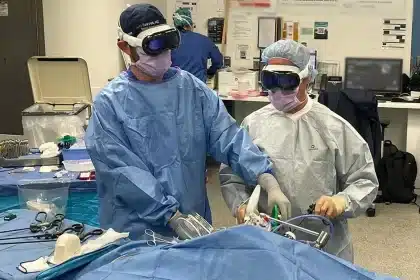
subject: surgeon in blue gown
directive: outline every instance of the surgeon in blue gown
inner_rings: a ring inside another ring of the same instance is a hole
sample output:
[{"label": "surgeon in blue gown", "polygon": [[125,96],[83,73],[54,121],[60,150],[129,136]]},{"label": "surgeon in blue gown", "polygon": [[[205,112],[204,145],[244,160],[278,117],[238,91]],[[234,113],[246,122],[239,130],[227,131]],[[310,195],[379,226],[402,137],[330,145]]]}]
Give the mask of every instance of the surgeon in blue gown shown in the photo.
[{"label": "surgeon in blue gown", "polygon": [[[207,37],[193,31],[194,27],[190,10],[186,8],[179,8],[173,15],[174,26],[180,31],[181,41],[180,46],[176,49],[172,51],[172,67],[178,67],[194,75],[205,83],[208,77],[214,76],[219,69],[223,67],[223,57],[217,46]],[[207,60],[211,59],[211,65],[208,69]]]},{"label": "surgeon in blue gown", "polygon": [[[234,119],[229,115],[220,98],[201,81],[188,72],[174,68],[170,68],[171,60],[170,50],[177,46],[177,30],[167,25],[165,19],[158,9],[148,4],[137,4],[129,7],[120,15],[118,47],[131,57],[132,63],[128,71],[123,72],[106,86],[95,98],[92,115],[86,134],[87,148],[96,170],[98,191],[100,206],[100,223],[102,227],[129,232],[133,240],[144,234],[145,229],[150,229],[163,235],[173,235],[172,229],[167,225],[177,212],[185,214],[196,212],[211,223],[211,215],[205,184],[206,153],[210,154],[217,160],[231,166],[234,171],[252,185],[258,183],[264,187],[274,189],[272,197],[279,204],[283,203],[278,183],[271,174],[271,164],[267,156],[255,146],[246,131],[238,127]],[[166,43],[160,47],[159,42]]]}]

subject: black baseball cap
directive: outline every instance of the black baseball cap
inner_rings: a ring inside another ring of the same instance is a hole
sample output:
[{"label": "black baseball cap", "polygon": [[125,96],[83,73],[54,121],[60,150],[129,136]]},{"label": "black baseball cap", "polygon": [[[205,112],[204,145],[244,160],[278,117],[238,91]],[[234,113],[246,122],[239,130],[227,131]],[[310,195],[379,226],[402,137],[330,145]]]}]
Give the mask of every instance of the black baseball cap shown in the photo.
[{"label": "black baseball cap", "polygon": [[135,4],[130,6],[125,10],[124,10],[120,16],[120,26],[124,33],[136,37],[145,30],[155,26],[166,24],[167,22],[165,18],[161,12],[154,6],[149,4]]}]

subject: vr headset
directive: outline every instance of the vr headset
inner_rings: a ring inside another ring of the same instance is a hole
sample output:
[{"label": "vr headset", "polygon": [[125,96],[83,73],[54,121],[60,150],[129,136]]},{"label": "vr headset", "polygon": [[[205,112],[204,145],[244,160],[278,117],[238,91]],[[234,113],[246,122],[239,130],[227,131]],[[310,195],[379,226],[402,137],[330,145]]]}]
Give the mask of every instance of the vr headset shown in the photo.
[{"label": "vr headset", "polygon": [[172,50],[178,48],[180,44],[180,36],[178,30],[168,25],[165,24],[153,27],[142,32],[136,37],[124,33],[120,26],[118,29],[118,38],[128,43],[132,47],[141,47],[146,54],[152,56],[156,56],[168,50]]},{"label": "vr headset", "polygon": [[273,91],[277,90],[292,91],[296,89],[301,83],[303,79],[309,77],[309,68],[310,64],[308,64],[302,72],[297,66],[283,65],[267,65],[262,69],[261,76],[261,83],[263,87],[267,90]]}]

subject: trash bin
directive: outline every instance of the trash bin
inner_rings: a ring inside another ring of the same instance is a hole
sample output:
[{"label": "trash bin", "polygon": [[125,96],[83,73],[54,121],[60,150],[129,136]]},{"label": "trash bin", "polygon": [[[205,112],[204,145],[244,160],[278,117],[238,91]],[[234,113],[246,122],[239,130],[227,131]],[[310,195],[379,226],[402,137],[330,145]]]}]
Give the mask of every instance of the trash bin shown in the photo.
[{"label": "trash bin", "polygon": [[28,67],[35,104],[28,108],[22,111],[22,121],[24,136],[28,139],[30,148],[37,148],[42,144],[48,142],[54,142],[63,135],[70,135],[79,138],[84,137],[84,128],[90,115],[92,99],[88,70],[86,61],[80,58],[62,58],[40,57],[31,57],[28,61]]}]

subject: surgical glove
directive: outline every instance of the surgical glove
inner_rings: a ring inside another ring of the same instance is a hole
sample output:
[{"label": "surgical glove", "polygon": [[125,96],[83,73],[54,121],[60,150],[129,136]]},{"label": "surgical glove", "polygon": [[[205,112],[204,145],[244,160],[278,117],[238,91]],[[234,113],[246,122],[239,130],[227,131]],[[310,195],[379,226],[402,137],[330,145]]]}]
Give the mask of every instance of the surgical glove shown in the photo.
[{"label": "surgical glove", "polygon": [[181,240],[191,239],[209,234],[213,231],[213,227],[203,218],[199,215],[197,213],[185,215],[177,211],[174,215],[169,221],[169,225],[175,232]]},{"label": "surgical glove", "polygon": [[315,214],[328,217],[329,218],[335,218],[340,215],[343,214],[348,205],[347,199],[344,196],[340,195],[337,195],[333,196],[322,196],[317,202],[315,208]]},{"label": "surgical glove", "polygon": [[238,207],[236,215],[237,223],[239,224],[243,224],[245,222],[246,210],[247,204],[242,204],[242,205]]},{"label": "surgical glove", "polygon": [[268,173],[265,173],[258,177],[258,184],[267,192],[268,204],[268,209],[270,214],[275,204],[278,206],[281,213],[281,220],[288,220],[291,216],[291,206],[290,202],[287,197],[283,194],[277,181],[274,176]]}]

